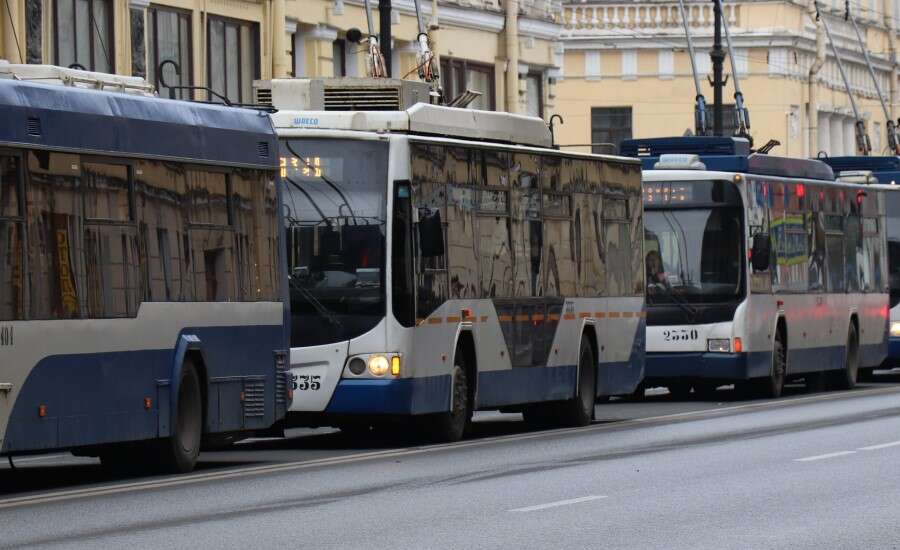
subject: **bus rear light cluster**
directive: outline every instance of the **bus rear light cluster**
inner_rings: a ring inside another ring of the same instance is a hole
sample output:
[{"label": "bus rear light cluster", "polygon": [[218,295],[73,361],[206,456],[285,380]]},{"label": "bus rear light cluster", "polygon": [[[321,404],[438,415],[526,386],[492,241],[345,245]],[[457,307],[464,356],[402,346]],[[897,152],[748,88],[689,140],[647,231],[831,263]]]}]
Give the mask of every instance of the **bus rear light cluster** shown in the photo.
[{"label": "bus rear light cluster", "polygon": [[725,353],[730,352],[730,340],[726,338],[724,339],[708,339],[708,352]]}]

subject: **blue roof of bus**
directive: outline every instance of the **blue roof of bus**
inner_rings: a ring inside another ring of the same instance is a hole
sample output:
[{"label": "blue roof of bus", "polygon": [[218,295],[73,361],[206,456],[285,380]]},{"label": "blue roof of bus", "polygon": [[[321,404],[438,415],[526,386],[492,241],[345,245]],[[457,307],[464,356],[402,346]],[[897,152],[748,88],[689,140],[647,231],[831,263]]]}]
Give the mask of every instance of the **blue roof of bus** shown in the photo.
[{"label": "blue roof of bus", "polygon": [[662,154],[697,154],[708,170],[797,178],[828,180],[834,180],[834,173],[828,165],[818,160],[801,159],[754,153],[750,152],[749,142],[742,138],[697,136],[687,137],[650,138],[624,140],[619,148],[621,155],[641,158],[643,170],[652,170]]},{"label": "blue roof of bus", "polygon": [[277,168],[277,146],[275,133],[267,113],[253,110],[56,85],[0,79],[0,118],[5,121],[0,126],[0,144],[81,151],[94,153],[175,159],[189,161],[271,168]]},{"label": "blue roof of bus", "polygon": [[885,183],[889,184],[893,182],[900,181],[900,157],[896,156],[839,156],[837,157],[823,157],[819,159],[829,165],[836,172],[860,170],[870,170],[880,183]]}]

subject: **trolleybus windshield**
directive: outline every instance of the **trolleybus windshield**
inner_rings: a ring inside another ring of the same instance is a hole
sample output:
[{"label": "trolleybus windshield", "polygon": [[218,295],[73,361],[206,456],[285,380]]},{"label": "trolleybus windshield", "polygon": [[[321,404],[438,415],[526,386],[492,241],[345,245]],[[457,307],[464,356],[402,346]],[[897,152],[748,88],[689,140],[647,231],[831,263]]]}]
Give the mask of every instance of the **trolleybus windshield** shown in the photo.
[{"label": "trolleybus windshield", "polygon": [[[728,182],[678,182],[677,188],[689,190],[684,194],[686,200],[682,200],[680,195],[671,195],[672,204],[648,203],[645,191],[645,261],[648,303],[679,303],[684,301],[698,303],[732,301],[741,297],[743,292],[742,275],[743,271],[742,254],[742,211],[737,193],[713,191],[708,187],[720,184],[731,187]],[[694,185],[700,185],[701,190],[691,190]]]},{"label": "trolleybus windshield", "polygon": [[285,184],[283,198],[292,321],[291,347],[328,344],[354,338],[374,328],[385,315],[384,271],[386,198],[388,143],[375,141],[326,139],[284,139],[281,143],[281,174]]}]

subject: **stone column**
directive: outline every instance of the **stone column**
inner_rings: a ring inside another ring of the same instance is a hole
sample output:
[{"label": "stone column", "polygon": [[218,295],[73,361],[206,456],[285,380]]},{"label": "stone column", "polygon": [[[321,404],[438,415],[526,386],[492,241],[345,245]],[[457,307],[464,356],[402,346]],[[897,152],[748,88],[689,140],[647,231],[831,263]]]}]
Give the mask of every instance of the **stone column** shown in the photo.
[{"label": "stone column", "polygon": [[0,51],[0,58],[4,58],[11,63],[25,63],[26,55],[26,29],[24,0],[3,0],[0,4],[0,35],[2,35],[2,51]]},{"label": "stone column", "polygon": [[289,76],[289,63],[287,62],[286,47],[286,29],[285,6],[285,0],[272,0],[272,78],[280,78]]},{"label": "stone column", "polygon": [[333,50],[333,43],[337,38],[337,30],[322,25],[317,25],[308,34],[309,41],[307,44],[307,77],[332,77],[334,73]]}]

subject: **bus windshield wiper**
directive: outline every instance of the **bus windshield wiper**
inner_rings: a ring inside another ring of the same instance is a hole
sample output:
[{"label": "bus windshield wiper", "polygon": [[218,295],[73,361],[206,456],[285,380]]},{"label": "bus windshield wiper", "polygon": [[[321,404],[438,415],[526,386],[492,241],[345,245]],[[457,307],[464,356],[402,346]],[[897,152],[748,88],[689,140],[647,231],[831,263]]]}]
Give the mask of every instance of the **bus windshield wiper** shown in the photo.
[{"label": "bus windshield wiper", "polygon": [[[656,286],[663,288],[665,292],[671,299],[673,304],[674,304],[687,314],[689,323],[695,322],[698,313],[697,309],[690,304],[687,300],[680,296],[667,284],[660,284]],[[655,305],[653,301],[647,300],[653,305]]]},{"label": "bus windshield wiper", "polygon": [[317,312],[321,316],[334,326],[338,328],[342,328],[342,324],[335,314],[325,306],[308,290],[290,278],[291,287],[299,292],[306,300]]}]

